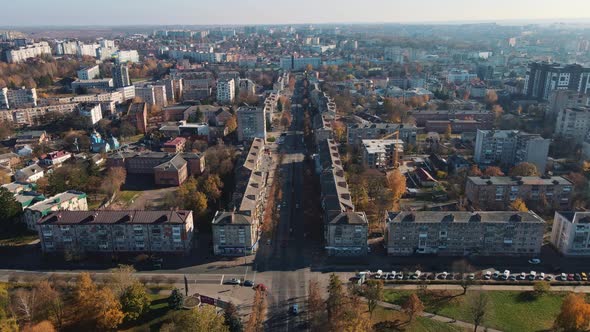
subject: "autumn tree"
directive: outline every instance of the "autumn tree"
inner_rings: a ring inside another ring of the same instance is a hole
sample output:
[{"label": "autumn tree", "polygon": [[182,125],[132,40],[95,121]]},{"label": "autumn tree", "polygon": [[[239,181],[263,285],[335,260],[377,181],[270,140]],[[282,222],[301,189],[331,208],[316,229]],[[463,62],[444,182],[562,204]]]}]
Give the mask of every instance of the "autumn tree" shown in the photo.
[{"label": "autumn tree", "polygon": [[346,140],[346,126],[340,121],[332,121],[331,125],[333,130],[335,140],[339,142],[342,142]]},{"label": "autumn tree", "polygon": [[511,202],[509,206],[511,210],[521,212],[525,212],[529,211],[524,201],[520,198],[516,198],[515,200]]},{"label": "autumn tree", "polygon": [[539,176],[540,174],[535,165],[531,163],[525,162],[521,162],[512,168],[509,173],[510,176]]},{"label": "autumn tree", "polygon": [[406,191],[406,177],[397,169],[387,174],[387,184],[391,192],[393,197],[393,201],[397,203],[401,199],[403,195]]},{"label": "autumn tree", "polygon": [[378,304],[383,298],[383,280],[374,280],[370,279],[363,286],[363,295],[367,300],[368,308],[371,318],[373,312],[376,308]]},{"label": "autumn tree", "polygon": [[486,168],[485,167],[484,174],[486,176],[504,176],[504,174],[500,168],[496,166],[490,166]]},{"label": "autumn tree", "polygon": [[38,304],[40,308],[40,316],[51,321],[57,329],[61,329],[64,323],[65,311],[66,306],[59,291],[50,283],[48,281],[44,280],[35,285],[37,292],[38,300]]},{"label": "autumn tree", "polygon": [[137,277],[135,277],[136,270],[133,266],[129,265],[120,264],[117,268],[110,269],[109,274],[107,280],[107,286],[114,292],[115,296],[120,297],[126,290],[139,281]]},{"label": "autumn tree", "polygon": [[207,306],[197,307],[190,310],[177,312],[173,319],[174,327],[174,331],[193,332],[229,332],[229,327],[225,324],[225,320],[223,316],[217,314],[215,307],[206,305]]},{"label": "autumn tree", "polygon": [[224,319],[227,326],[230,332],[243,332],[243,325],[238,313],[236,306],[231,302],[229,302],[224,309]]},{"label": "autumn tree", "polygon": [[503,108],[499,105],[494,105],[492,109],[492,113],[493,113],[496,120],[500,118],[504,112]]},{"label": "autumn tree", "polygon": [[371,320],[364,308],[363,304],[360,298],[356,293],[351,291],[348,295],[347,302],[345,303],[344,310],[343,321],[344,325],[342,327],[339,331],[352,332],[367,332],[372,330]]},{"label": "autumn tree", "polygon": [[488,306],[489,300],[488,295],[484,292],[473,292],[469,294],[468,301],[468,312],[472,322],[474,326],[474,332],[477,332],[478,327],[482,324],[485,318],[488,311]]},{"label": "autumn tree", "polygon": [[178,289],[176,288],[174,289],[173,289],[168,299],[168,303],[170,307],[177,310],[181,309],[184,303],[184,296],[182,292]]},{"label": "autumn tree", "polygon": [[541,280],[540,280],[533,282],[533,290],[536,295],[539,296],[543,295],[549,292],[551,288],[551,286],[549,282]]},{"label": "autumn tree", "polygon": [[325,303],[322,297],[318,280],[313,280],[309,282],[308,289],[307,306],[310,317],[310,322],[312,330],[320,329],[323,324],[324,314],[326,308]]},{"label": "autumn tree", "polygon": [[419,298],[415,293],[412,293],[405,302],[402,306],[402,311],[406,313],[409,317],[409,321],[412,322],[415,316],[420,314],[422,313],[424,309],[424,305],[423,304]]},{"label": "autumn tree", "polygon": [[498,96],[495,90],[488,90],[485,97],[485,101],[488,105],[492,105],[496,103],[498,100]]},{"label": "autumn tree", "polygon": [[125,183],[126,177],[126,172],[125,168],[121,167],[111,167],[108,171],[106,177],[102,183],[101,188],[106,195],[110,196],[118,192],[123,184]]},{"label": "autumn tree", "polygon": [[76,311],[76,316],[83,326],[92,326],[104,329],[115,329],[123,320],[124,314],[121,310],[121,305],[118,300],[110,289],[105,287],[99,288],[92,280],[89,274],[85,272],[79,275],[74,294],[74,300]]},{"label": "autumn tree", "polygon": [[283,111],[280,122],[284,129],[285,130],[287,130],[290,126],[292,122],[292,115],[290,111]]},{"label": "autumn tree", "polygon": [[36,290],[32,289],[18,288],[12,296],[12,304],[13,310],[16,314],[20,321],[31,322],[35,320],[38,306]]},{"label": "autumn tree", "polygon": [[235,115],[226,120],[225,127],[227,128],[228,132],[229,133],[233,133],[237,128],[237,118]]},{"label": "autumn tree", "polygon": [[222,193],[223,183],[218,174],[215,174],[204,177],[200,177],[197,182],[198,182],[197,188],[201,192],[207,197],[210,202],[214,203],[218,201]]},{"label": "autumn tree", "polygon": [[469,170],[468,173],[469,176],[482,176],[483,174],[480,169],[479,169],[477,165],[472,165]]},{"label": "autumn tree", "polygon": [[257,287],[255,294],[253,302],[252,309],[249,319],[246,325],[245,332],[262,332],[264,329],[264,323],[266,319],[267,306],[266,295],[264,291]]},{"label": "autumn tree", "polygon": [[55,327],[50,321],[45,320],[36,324],[28,326],[25,326],[22,330],[22,332],[53,332],[57,331]]},{"label": "autumn tree", "polygon": [[198,182],[193,177],[189,177],[187,181],[178,188],[177,195],[178,202],[177,204],[185,209],[193,210],[194,214],[201,216],[207,211],[208,203],[207,196],[198,190]]},{"label": "autumn tree", "polygon": [[0,331],[5,332],[3,331],[10,332],[19,332],[19,327],[17,323],[16,317],[13,316],[12,312],[9,307],[10,301],[10,296],[9,296],[7,284],[0,284]]},{"label": "autumn tree", "polygon": [[0,230],[7,230],[13,228],[16,222],[18,222],[22,213],[22,207],[20,203],[15,199],[13,194],[6,189],[7,188],[0,187],[0,214],[2,217],[0,220]]},{"label": "autumn tree", "polygon": [[451,139],[452,135],[452,128],[451,124],[448,124],[444,134],[445,138],[447,141]]},{"label": "autumn tree", "polygon": [[145,286],[138,281],[136,281],[130,286],[126,288],[120,297],[120,301],[125,317],[128,321],[134,321],[149,310],[150,303],[150,299],[147,293]]},{"label": "autumn tree", "polygon": [[558,315],[554,323],[554,329],[571,332],[586,331],[590,324],[590,305],[586,303],[584,294],[570,293],[565,298],[562,304],[560,313]]},{"label": "autumn tree", "polygon": [[326,305],[328,322],[331,331],[339,331],[344,323],[344,315],[345,293],[342,283],[339,277],[335,274],[331,274],[329,279],[328,290],[328,297],[326,301]]}]

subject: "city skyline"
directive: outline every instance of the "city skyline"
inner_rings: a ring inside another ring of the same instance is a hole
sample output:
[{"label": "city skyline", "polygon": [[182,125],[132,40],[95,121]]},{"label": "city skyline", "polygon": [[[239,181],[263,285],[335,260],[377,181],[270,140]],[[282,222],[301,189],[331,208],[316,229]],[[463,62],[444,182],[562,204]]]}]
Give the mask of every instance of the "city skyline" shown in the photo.
[{"label": "city skyline", "polygon": [[[441,7],[441,1],[425,0],[411,2],[372,0],[363,1],[362,6],[357,2],[349,0],[336,1],[332,0],[317,2],[306,0],[290,3],[283,2],[275,3],[269,0],[257,0],[253,3],[234,0],[215,3],[190,2],[185,0],[171,0],[166,3],[166,10],[164,15],[161,2],[132,0],[121,2],[106,0],[84,9],[95,15],[81,15],[77,7],[80,3],[70,0],[47,1],[33,0],[26,2],[10,2],[4,5],[5,9],[0,17],[3,26],[54,26],[113,25],[117,26],[132,25],[203,25],[276,24],[361,23],[424,23],[538,20],[590,20],[579,13],[590,13],[590,3],[577,0],[563,0],[557,8],[554,2],[549,0],[520,0],[516,1],[498,0],[491,6],[485,7],[484,1],[446,0]],[[129,11],[137,14],[129,17]]]}]

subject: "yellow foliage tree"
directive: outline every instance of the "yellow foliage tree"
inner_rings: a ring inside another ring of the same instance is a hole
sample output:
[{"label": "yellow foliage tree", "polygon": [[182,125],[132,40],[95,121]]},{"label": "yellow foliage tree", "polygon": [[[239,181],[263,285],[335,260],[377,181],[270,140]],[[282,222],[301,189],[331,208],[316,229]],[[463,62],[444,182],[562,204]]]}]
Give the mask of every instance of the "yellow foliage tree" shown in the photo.
[{"label": "yellow foliage tree", "polygon": [[562,303],[561,310],[554,323],[555,330],[572,331],[583,331],[587,330],[590,324],[590,305],[585,300],[585,296],[582,294],[569,293]]},{"label": "yellow foliage tree", "polygon": [[510,207],[512,210],[521,212],[525,212],[529,211],[525,203],[522,199],[518,198],[511,202]]}]

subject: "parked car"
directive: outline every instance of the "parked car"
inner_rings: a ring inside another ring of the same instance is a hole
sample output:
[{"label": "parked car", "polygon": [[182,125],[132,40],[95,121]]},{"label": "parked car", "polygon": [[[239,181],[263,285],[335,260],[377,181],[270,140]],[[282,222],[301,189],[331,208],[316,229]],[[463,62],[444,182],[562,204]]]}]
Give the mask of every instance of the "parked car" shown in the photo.
[{"label": "parked car", "polygon": [[253,287],[254,284],[253,281],[249,280],[245,280],[243,284],[243,286],[249,287]]},{"label": "parked car", "polygon": [[528,280],[531,280],[532,281],[536,279],[536,273],[535,271],[531,271],[528,276]]},{"label": "parked car", "polygon": [[475,274],[473,273],[471,273],[467,275],[466,279],[469,280],[475,280]]},{"label": "parked car", "polygon": [[559,276],[559,280],[563,281],[567,281],[567,275],[565,273],[561,273]]},{"label": "parked car", "polygon": [[574,281],[574,275],[572,274],[568,274],[567,277],[567,281]]},{"label": "parked car", "polygon": [[517,280],[517,276],[515,275],[510,275],[508,278],[508,280],[512,281],[516,281]]},{"label": "parked car", "polygon": [[497,270],[493,272],[492,277],[494,279],[498,279],[501,274],[499,270],[498,272]]},{"label": "parked car", "polygon": [[588,279],[588,277],[586,273],[585,272],[581,272],[581,277],[582,281],[587,281]]},{"label": "parked car", "polygon": [[483,275],[483,279],[486,280],[490,280],[492,277],[492,272],[490,271],[485,271],[487,272]]},{"label": "parked car", "polygon": [[241,284],[241,280],[238,278],[233,278],[228,281],[225,283],[232,285],[239,285]]},{"label": "parked car", "polygon": [[299,311],[298,308],[298,304],[292,304],[290,308],[290,312],[294,315],[298,315]]},{"label": "parked car", "polygon": [[381,279],[383,275],[383,271],[381,270],[379,270],[375,273],[374,278],[377,279]]},{"label": "parked car", "polygon": [[443,280],[447,278],[448,274],[447,272],[444,272],[440,273],[437,277],[437,279],[439,279]]},{"label": "parked car", "polygon": [[537,274],[536,279],[537,280],[545,280],[546,276],[545,273],[541,272],[542,273]]},{"label": "parked car", "polygon": [[388,278],[386,279],[391,280],[395,279],[396,275],[396,273],[397,272],[393,271],[388,275]]},{"label": "parked car", "polygon": [[533,258],[528,261],[531,265],[532,264],[536,265],[541,263],[541,260],[537,258]]},{"label": "parked car", "polygon": [[456,276],[452,273],[449,273],[446,278],[446,280],[453,280],[455,277]]},{"label": "parked car", "polygon": [[548,275],[545,277],[545,281],[552,281],[553,280],[553,276],[552,275]]},{"label": "parked car", "polygon": [[404,279],[404,275],[403,272],[398,272],[400,273],[396,274],[396,278],[397,280],[401,280]]},{"label": "parked car", "polygon": [[579,273],[575,273],[577,274],[574,274],[574,280],[577,281],[581,281],[582,279],[581,280],[581,275]]}]

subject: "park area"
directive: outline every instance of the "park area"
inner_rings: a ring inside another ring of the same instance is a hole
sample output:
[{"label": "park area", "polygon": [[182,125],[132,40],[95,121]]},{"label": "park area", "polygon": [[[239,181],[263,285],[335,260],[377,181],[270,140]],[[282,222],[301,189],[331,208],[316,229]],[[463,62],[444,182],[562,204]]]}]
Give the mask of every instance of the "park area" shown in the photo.
[{"label": "park area", "polygon": [[[530,291],[486,291],[487,299],[486,313],[482,325],[487,327],[509,332],[514,331],[524,332],[529,331],[542,331],[551,329],[556,318],[560,311],[566,293],[550,292],[538,295]],[[424,312],[432,313],[458,320],[472,323],[470,295],[477,292],[469,290],[465,296],[462,292],[444,291],[434,291],[424,290],[419,292],[418,296],[424,305]],[[412,293],[411,291],[384,290],[384,301],[398,305],[403,305]],[[446,329],[424,325],[423,316],[409,327],[405,327],[405,331],[454,331],[448,326],[443,323],[435,322],[443,325]],[[431,321],[427,324],[435,323]]]}]

